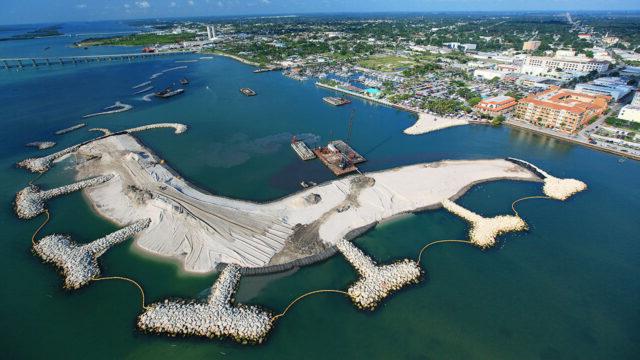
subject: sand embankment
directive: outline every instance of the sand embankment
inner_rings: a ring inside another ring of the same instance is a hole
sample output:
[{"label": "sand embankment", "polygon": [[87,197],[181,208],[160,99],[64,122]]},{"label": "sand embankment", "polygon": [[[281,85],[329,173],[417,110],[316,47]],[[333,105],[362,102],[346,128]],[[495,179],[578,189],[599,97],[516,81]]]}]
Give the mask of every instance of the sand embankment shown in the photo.
[{"label": "sand embankment", "polygon": [[85,193],[98,213],[119,224],[128,224],[132,219],[151,218],[151,226],[137,236],[136,246],[157,255],[181,259],[186,271],[203,273],[213,271],[218,263],[236,264],[245,267],[258,267],[286,262],[314,254],[336,244],[352,231],[400,214],[437,206],[444,199],[453,197],[472,184],[499,179],[538,180],[531,172],[518,165],[505,160],[446,161],[402,167],[369,174],[346,177],[323,184],[269,203],[261,204],[230,199],[205,193],[195,188],[178,176],[130,134],[120,134],[94,141],[78,150],[78,178],[86,178],[97,174],[114,173],[118,176],[98,188],[85,189]]},{"label": "sand embankment", "polygon": [[450,118],[424,113],[418,113],[418,119],[415,124],[408,128],[403,131],[405,134],[412,135],[418,135],[435,131],[450,127],[457,126],[465,125],[469,124],[467,119],[454,118]]}]

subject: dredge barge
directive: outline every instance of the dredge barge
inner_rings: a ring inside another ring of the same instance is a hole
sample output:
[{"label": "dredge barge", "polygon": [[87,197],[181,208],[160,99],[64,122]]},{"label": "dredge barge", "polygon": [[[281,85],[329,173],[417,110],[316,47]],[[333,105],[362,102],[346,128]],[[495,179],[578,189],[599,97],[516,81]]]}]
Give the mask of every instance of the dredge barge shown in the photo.
[{"label": "dredge barge", "polygon": [[294,136],[291,141],[291,146],[293,149],[301,159],[305,161],[314,159],[316,156],[313,151],[311,151],[304,141],[297,140],[295,136]]},{"label": "dredge barge", "polygon": [[341,97],[323,97],[323,101],[324,101],[329,104],[336,106],[340,106],[345,105],[351,103],[351,101],[345,98]]},{"label": "dredge barge", "polygon": [[257,93],[253,90],[249,88],[241,88],[240,91],[243,94],[247,96],[255,96]]},{"label": "dredge barge", "polygon": [[358,168],[354,165],[367,161],[364,157],[351,148],[348,144],[341,140],[336,140],[331,142],[325,147],[321,147],[314,150],[315,155],[337,176],[344,175],[353,172],[358,171]]}]

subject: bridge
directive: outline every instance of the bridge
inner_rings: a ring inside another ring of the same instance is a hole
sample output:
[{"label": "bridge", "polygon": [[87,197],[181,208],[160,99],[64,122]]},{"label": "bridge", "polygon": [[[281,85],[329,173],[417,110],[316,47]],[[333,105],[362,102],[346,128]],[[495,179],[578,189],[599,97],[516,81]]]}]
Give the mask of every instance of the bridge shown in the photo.
[{"label": "bridge", "polygon": [[142,53],[115,54],[101,55],[95,55],[56,57],[43,57],[21,58],[8,58],[0,59],[0,66],[6,70],[13,69],[22,69],[27,67],[34,68],[44,66],[48,67],[56,65],[64,66],[65,65],[75,65],[85,63],[119,61],[130,61],[150,59],[165,56],[180,54],[192,53],[194,51],[170,51],[166,52]]}]

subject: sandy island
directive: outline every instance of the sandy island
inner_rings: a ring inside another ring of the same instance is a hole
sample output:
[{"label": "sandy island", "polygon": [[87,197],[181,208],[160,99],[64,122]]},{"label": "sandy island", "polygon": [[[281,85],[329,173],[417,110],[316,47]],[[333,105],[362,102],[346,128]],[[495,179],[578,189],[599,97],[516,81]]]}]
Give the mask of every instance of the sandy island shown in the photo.
[{"label": "sandy island", "polygon": [[404,133],[410,135],[418,135],[435,131],[450,127],[457,126],[465,125],[469,124],[468,120],[463,118],[448,118],[425,113],[419,113],[418,118],[415,124],[408,128],[404,130]]},{"label": "sandy island", "polygon": [[448,161],[408,166],[373,173],[342,178],[296,193],[273,202],[261,204],[231,199],[209,194],[190,185],[128,133],[102,138],[78,148],[77,178],[85,178],[113,173],[115,177],[107,183],[84,190],[97,212],[106,218],[123,226],[138,219],[151,218],[150,226],[137,235],[135,243],[139,248],[161,256],[181,259],[185,271],[204,273],[213,271],[218,263],[236,264],[245,267],[258,267],[281,264],[320,253],[336,244],[354,230],[362,229],[399,214],[439,207],[442,200],[459,196],[471,186],[480,182],[502,179],[540,181],[539,177],[523,167],[503,159],[488,160]]}]

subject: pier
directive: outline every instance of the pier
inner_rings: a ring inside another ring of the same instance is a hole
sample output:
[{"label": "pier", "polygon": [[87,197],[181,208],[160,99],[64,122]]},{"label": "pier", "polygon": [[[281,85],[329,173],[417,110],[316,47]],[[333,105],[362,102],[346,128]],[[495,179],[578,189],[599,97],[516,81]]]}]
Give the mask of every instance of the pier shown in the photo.
[{"label": "pier", "polygon": [[0,67],[6,70],[14,69],[33,68],[72,65],[100,62],[130,61],[153,59],[159,57],[179,54],[192,53],[181,51],[172,51],[170,52],[142,53],[133,53],[102,55],[94,55],[58,57],[7,58],[0,59]]}]

